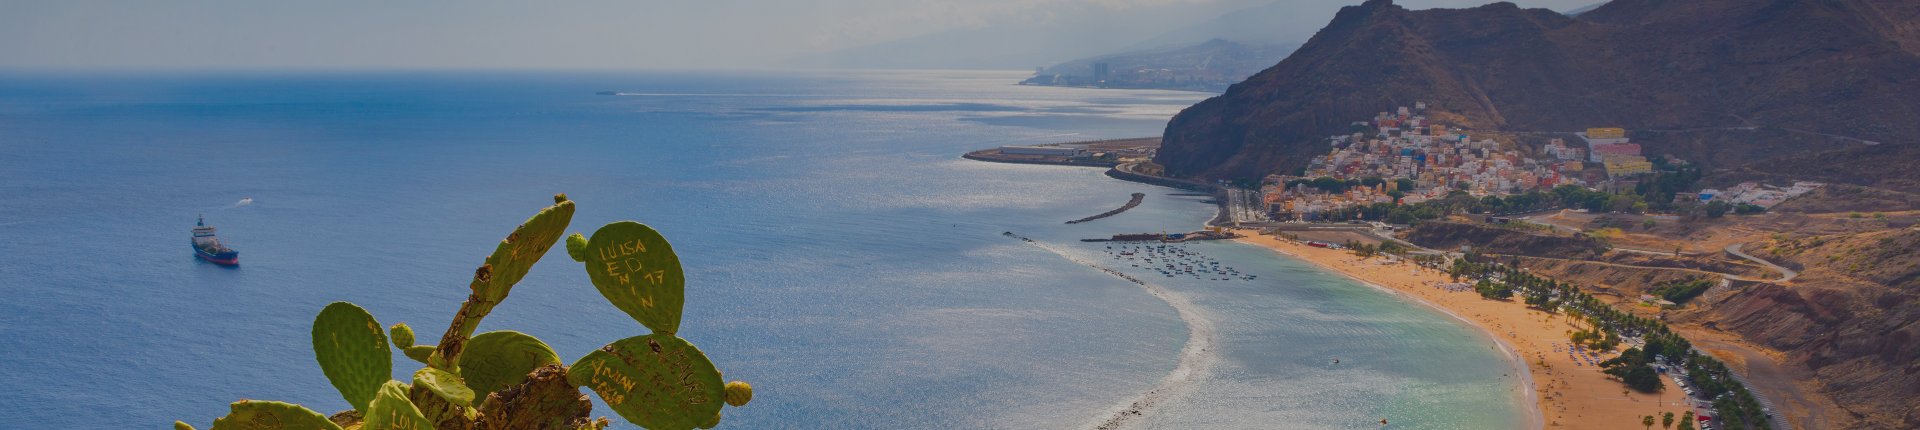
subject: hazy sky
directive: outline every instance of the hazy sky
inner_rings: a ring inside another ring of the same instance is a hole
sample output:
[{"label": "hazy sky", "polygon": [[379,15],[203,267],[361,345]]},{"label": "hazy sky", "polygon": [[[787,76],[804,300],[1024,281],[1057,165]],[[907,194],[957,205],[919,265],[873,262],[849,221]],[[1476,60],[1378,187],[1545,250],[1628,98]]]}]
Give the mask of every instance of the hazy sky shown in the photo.
[{"label": "hazy sky", "polygon": [[[0,68],[483,68],[624,69],[767,67],[786,59],[951,30],[989,28],[1016,22],[1050,22],[1065,13],[1083,13],[1091,8],[1117,14],[1155,14],[1173,7],[1228,11],[1276,0],[550,0],[546,1],[437,0],[0,0]],[[1308,14],[1330,15],[1338,6],[1362,0],[1277,0]],[[1521,0],[1523,6],[1567,10],[1600,0]],[[1484,0],[1398,0],[1412,8],[1473,6]]]}]

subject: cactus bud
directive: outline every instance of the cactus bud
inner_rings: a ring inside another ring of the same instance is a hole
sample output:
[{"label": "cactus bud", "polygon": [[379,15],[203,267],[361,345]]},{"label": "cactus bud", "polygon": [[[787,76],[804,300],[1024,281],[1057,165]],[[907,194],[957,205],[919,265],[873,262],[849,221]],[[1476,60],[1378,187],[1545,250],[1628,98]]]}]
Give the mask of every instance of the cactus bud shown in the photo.
[{"label": "cactus bud", "polygon": [[751,399],[753,395],[752,387],[749,384],[742,381],[732,381],[725,384],[724,389],[724,398],[726,403],[735,407],[740,407],[746,405]]},{"label": "cactus bud", "polygon": [[390,327],[390,338],[395,347],[403,350],[403,351],[414,346],[415,338],[414,332],[409,326],[404,323],[398,323]]},{"label": "cactus bud", "polygon": [[577,262],[585,262],[585,251],[589,241],[581,234],[576,232],[566,238],[566,248],[569,256]]},{"label": "cactus bud", "polygon": [[554,197],[554,201],[556,204],[564,202],[570,200],[565,193],[557,193]]}]

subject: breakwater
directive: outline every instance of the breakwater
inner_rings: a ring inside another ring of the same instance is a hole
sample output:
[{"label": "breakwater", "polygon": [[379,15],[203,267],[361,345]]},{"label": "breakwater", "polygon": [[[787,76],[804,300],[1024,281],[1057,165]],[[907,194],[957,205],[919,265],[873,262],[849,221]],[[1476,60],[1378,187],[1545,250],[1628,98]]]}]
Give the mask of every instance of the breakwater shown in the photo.
[{"label": "breakwater", "polygon": [[1130,201],[1119,208],[1091,216],[1075,220],[1064,222],[1067,224],[1075,224],[1088,222],[1112,216],[1117,215],[1138,206],[1143,200],[1146,194],[1137,192],[1132,194]]},{"label": "breakwater", "polygon": [[1106,176],[1123,180],[1200,192],[1216,193],[1222,190],[1219,186],[1200,181],[1195,181],[1143,174],[1135,172],[1136,163],[1128,163],[1115,166],[1105,172]]}]

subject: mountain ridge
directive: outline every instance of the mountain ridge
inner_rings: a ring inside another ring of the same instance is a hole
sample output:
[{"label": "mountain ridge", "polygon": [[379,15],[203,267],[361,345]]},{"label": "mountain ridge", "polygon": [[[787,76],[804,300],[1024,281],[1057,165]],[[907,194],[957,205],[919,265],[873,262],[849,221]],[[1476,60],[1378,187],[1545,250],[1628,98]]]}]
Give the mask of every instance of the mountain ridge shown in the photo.
[{"label": "mountain ridge", "polygon": [[[1920,23],[1920,3],[1902,4],[1896,0],[1692,0],[1616,0],[1573,18],[1545,9],[1523,9],[1506,1],[1465,9],[1406,10],[1387,0],[1375,0],[1344,8],[1293,55],[1215,97],[1187,109],[1170,121],[1158,161],[1172,174],[1213,178],[1250,178],[1274,172],[1290,173],[1324,149],[1321,138],[1346,132],[1351,121],[1369,118],[1374,113],[1422,100],[1456,124],[1482,130],[1569,131],[1594,126],[1658,129],[1763,127],[1854,137],[1869,141],[1903,143],[1920,141],[1920,84]],[[1756,146],[1799,147],[1803,142],[1756,142]],[[1730,159],[1720,167],[1736,167],[1764,160]],[[1668,145],[1650,140],[1649,151],[1659,153]],[[1846,146],[1828,145],[1816,149],[1843,150]]]}]

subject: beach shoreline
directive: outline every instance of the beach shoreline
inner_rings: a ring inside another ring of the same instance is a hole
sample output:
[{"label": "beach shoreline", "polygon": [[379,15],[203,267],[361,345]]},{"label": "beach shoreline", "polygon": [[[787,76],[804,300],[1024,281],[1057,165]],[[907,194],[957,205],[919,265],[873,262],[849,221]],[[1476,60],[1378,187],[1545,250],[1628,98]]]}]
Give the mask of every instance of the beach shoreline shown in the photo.
[{"label": "beach shoreline", "polygon": [[[1626,392],[1624,385],[1592,367],[1590,359],[1573,357],[1566,349],[1566,333],[1577,327],[1562,316],[1549,315],[1516,302],[1485,300],[1472,291],[1452,292],[1434,286],[1452,282],[1445,273],[1402,261],[1392,262],[1379,258],[1363,259],[1343,250],[1312,247],[1283,238],[1261,235],[1256,231],[1241,230],[1243,237],[1233,240],[1265,248],[1279,255],[1300,260],[1374,288],[1441,312],[1479,330],[1493,340],[1516,374],[1523,401],[1529,403],[1529,415],[1522,420],[1528,428],[1614,429],[1640,425],[1638,417],[1670,411],[1677,415],[1692,408],[1679,402],[1681,394],[1653,395]],[[1663,380],[1669,390],[1676,389]]]}]

